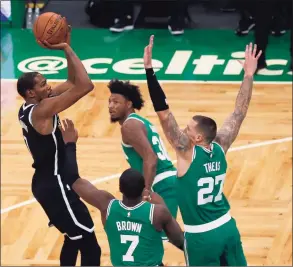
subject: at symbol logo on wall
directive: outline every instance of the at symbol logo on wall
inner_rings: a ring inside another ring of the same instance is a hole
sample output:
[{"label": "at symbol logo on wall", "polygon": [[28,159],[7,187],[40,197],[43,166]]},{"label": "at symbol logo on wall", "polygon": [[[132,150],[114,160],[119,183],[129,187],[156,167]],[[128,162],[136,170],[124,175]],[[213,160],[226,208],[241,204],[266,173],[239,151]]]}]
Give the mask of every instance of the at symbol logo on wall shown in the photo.
[{"label": "at symbol logo on wall", "polygon": [[54,56],[39,56],[41,57],[37,57],[29,58],[20,62],[18,65],[18,69],[22,72],[30,72],[34,71],[38,72],[42,74],[56,74],[60,71],[59,70],[63,69],[67,67],[67,62],[65,58]]}]

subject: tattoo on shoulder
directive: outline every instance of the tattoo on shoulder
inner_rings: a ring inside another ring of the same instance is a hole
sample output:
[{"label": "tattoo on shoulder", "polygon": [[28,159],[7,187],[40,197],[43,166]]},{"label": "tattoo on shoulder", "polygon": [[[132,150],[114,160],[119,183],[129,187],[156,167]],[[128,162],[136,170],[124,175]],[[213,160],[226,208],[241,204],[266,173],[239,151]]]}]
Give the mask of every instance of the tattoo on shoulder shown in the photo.
[{"label": "tattoo on shoulder", "polygon": [[185,151],[189,149],[191,144],[190,141],[189,137],[180,129],[172,113],[170,112],[168,115],[168,117],[165,123],[165,130],[167,137],[169,140],[169,142],[175,146],[175,148],[181,151]]}]

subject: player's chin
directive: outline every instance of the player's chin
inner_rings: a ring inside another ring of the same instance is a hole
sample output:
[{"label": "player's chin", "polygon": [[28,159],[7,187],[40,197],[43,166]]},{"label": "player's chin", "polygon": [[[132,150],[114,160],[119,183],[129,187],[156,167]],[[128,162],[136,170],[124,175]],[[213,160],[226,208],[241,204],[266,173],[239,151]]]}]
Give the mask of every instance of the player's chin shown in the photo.
[{"label": "player's chin", "polygon": [[117,122],[121,119],[118,117],[113,116],[115,115],[110,115],[110,121],[113,123]]}]

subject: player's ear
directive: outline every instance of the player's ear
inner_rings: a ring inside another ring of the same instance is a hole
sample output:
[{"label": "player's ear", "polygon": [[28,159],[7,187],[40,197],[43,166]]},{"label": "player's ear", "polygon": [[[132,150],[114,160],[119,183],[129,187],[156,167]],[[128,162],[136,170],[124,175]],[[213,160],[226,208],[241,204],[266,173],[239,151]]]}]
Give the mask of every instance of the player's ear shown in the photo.
[{"label": "player's ear", "polygon": [[34,98],[35,96],[35,91],[32,89],[28,89],[30,90],[27,90],[26,94],[28,98]]},{"label": "player's ear", "polygon": [[127,106],[128,108],[132,108],[133,106],[133,105],[132,101],[127,101]]},{"label": "player's ear", "polygon": [[196,134],[195,139],[196,142],[198,143],[203,141],[204,140],[204,136],[201,134]]}]

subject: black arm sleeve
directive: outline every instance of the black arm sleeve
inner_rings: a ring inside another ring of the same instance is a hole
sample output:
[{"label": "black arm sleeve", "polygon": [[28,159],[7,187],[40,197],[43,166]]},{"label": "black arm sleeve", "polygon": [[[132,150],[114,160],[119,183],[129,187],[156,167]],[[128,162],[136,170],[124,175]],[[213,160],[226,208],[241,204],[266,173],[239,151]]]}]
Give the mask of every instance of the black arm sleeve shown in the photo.
[{"label": "black arm sleeve", "polygon": [[153,68],[148,68],[150,69],[146,69],[146,74],[148,87],[150,96],[153,103],[154,108],[156,112],[161,111],[163,111],[169,109],[169,107],[166,101],[166,97],[157,79],[154,71]]},{"label": "black arm sleeve", "polygon": [[77,161],[76,156],[76,144],[74,143],[68,143],[65,145],[66,149],[66,154],[65,159],[66,157],[65,164],[65,179],[69,186],[73,186],[72,185],[79,177]]}]

